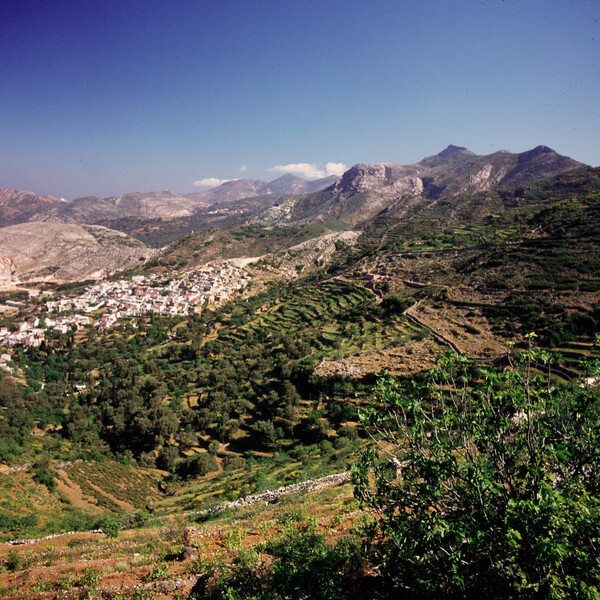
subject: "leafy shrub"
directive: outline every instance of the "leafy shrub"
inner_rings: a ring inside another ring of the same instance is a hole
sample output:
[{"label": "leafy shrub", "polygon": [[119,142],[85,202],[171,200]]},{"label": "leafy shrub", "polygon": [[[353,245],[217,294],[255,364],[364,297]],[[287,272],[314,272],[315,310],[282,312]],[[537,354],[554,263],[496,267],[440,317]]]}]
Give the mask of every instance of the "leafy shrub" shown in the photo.
[{"label": "leafy shrub", "polygon": [[182,477],[197,476],[203,476],[210,472],[218,470],[218,465],[215,458],[212,454],[205,452],[194,455],[180,464],[178,468],[178,472]]},{"label": "leafy shrub", "polygon": [[479,335],[482,333],[480,329],[471,324],[467,323],[466,325],[465,323],[465,330],[469,333],[475,335]]},{"label": "leafy shrub", "polygon": [[[600,584],[596,546],[600,543],[600,477],[596,466],[600,457],[600,389],[577,385],[556,387],[547,376],[535,374],[531,367],[549,362],[550,355],[530,348],[505,371],[482,370],[483,384],[472,382],[470,362],[464,357],[447,357],[424,383],[382,379],[379,390],[380,407],[362,415],[373,435],[386,444],[387,454],[385,461],[371,448],[352,471],[358,499],[382,516],[372,524],[373,557],[391,583],[421,598],[478,598],[483,597],[522,598],[596,598]],[[389,452],[394,448],[395,458],[390,465]]]},{"label": "leafy shrub", "polygon": [[38,483],[45,486],[51,492],[55,491],[57,483],[56,482],[56,476],[52,470],[44,466],[38,466],[34,465],[34,474],[33,479]]},{"label": "leafy shrub", "polygon": [[227,455],[223,460],[223,469],[226,471],[232,471],[246,467],[246,462],[244,458],[236,455],[237,456]]},{"label": "leafy shrub", "polygon": [[272,555],[272,561],[268,566],[260,560],[260,555],[254,551],[240,551],[235,562],[221,571],[210,583],[207,595],[208,599],[229,598],[264,600],[303,599],[308,600],[338,600],[361,597],[359,582],[365,573],[366,563],[360,547],[360,540],[354,536],[344,538],[335,545],[328,544],[323,534],[317,532],[315,522],[311,521],[304,528],[291,524],[287,525],[281,535],[265,543],[260,552]]},{"label": "leafy shrub", "polygon": [[168,577],[168,566],[164,564],[158,565],[152,569],[152,571],[146,575],[145,580],[149,582],[157,581],[165,579]]},{"label": "leafy shrub", "polygon": [[595,292],[600,291],[600,281],[582,281],[584,282],[580,282],[579,287],[580,291],[585,292]]},{"label": "leafy shrub", "polygon": [[400,298],[396,296],[389,296],[381,302],[380,307],[379,306],[382,316],[389,317],[387,318],[402,314],[406,309],[415,304],[415,300],[412,298]]},{"label": "leafy shrub", "polygon": [[144,511],[140,511],[135,514],[133,521],[133,525],[138,528],[142,528],[148,525],[152,517],[148,512]]},{"label": "leafy shrub", "polygon": [[109,538],[113,538],[117,537],[120,531],[121,527],[121,520],[111,513],[107,513],[102,517],[98,523],[97,528],[102,530]]},{"label": "leafy shrub", "polygon": [[[20,517],[7,512],[0,511],[0,531],[4,533],[1,537],[10,539],[10,537],[14,537],[14,534],[24,537],[34,533],[38,524],[39,520],[37,516],[33,514]],[[4,534],[9,534],[8,536]]]},{"label": "leafy shrub", "polygon": [[20,569],[22,563],[21,558],[18,552],[14,549],[9,551],[5,563],[6,568],[10,572],[14,572]]}]

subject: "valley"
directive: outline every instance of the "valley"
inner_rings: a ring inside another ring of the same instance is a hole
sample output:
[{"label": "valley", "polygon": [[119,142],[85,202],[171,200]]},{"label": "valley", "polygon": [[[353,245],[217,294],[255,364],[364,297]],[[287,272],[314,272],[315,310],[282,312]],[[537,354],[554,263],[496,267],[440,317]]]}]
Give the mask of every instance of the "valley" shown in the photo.
[{"label": "valley", "polygon": [[[433,441],[453,436],[450,421],[482,443],[464,462],[488,456],[488,439],[516,441],[526,428],[518,415],[558,419],[539,427],[552,442],[539,477],[547,492],[564,483],[574,455],[556,430],[564,431],[585,462],[572,472],[577,502],[587,499],[600,431],[587,421],[598,402],[597,369],[600,356],[600,172],[540,146],[518,155],[503,151],[485,157],[453,145],[413,165],[355,165],[340,177],[311,183],[288,177],[270,183],[238,179],[195,196],[161,192],[68,202],[11,191],[0,195],[0,255],[6,268],[0,299],[12,307],[0,315],[4,341],[0,366],[0,595],[5,598],[245,598],[294,597],[301,585],[316,586],[306,597],[342,598],[359,589],[364,597],[391,598],[406,584],[402,574],[386,571],[385,562],[399,510],[389,509],[405,482],[443,496],[420,462],[440,452],[449,466],[464,451],[458,444],[448,456]],[[431,519],[444,511],[428,497],[405,513]],[[497,476],[482,492],[513,500]],[[485,424],[497,403],[505,412],[490,419],[490,430],[471,431],[469,422]],[[441,415],[449,420],[427,437],[423,432]],[[406,439],[395,448],[389,436],[395,426]],[[472,402],[449,418],[444,411],[460,405],[458,398]],[[549,410],[520,406],[532,397]],[[16,546],[9,542],[67,534]],[[450,508],[433,529],[450,520]],[[585,398],[580,410],[564,408]],[[530,465],[519,453],[515,463]],[[328,482],[318,490],[310,481]],[[376,493],[390,495],[378,504]]]}]

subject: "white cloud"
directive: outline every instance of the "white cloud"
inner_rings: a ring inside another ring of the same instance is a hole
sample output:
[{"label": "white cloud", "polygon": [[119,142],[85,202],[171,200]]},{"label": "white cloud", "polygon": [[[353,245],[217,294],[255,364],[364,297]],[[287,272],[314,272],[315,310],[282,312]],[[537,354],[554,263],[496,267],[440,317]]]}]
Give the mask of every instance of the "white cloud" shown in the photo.
[{"label": "white cloud", "polygon": [[346,164],[340,163],[328,162],[326,165],[326,175],[332,175],[341,176],[348,168]]},{"label": "white cloud", "polygon": [[291,163],[291,164],[275,166],[268,169],[269,172],[289,173],[301,176],[308,179],[319,179],[331,175],[340,175],[348,168],[342,163],[336,163],[330,162],[326,164],[325,169],[319,169],[315,163]]},{"label": "white cloud", "polygon": [[279,165],[268,169],[269,172],[288,173],[299,175],[311,179],[316,179],[324,176],[324,171],[318,169],[316,164],[302,163],[294,163],[296,164]]},{"label": "white cloud", "polygon": [[198,180],[194,181],[194,185],[200,187],[215,187],[227,182],[231,181],[235,181],[235,179],[231,180],[232,179],[221,179],[212,177],[214,178],[205,178]]},{"label": "white cloud", "polygon": [[246,165],[242,165],[239,169],[240,172],[244,172],[248,171],[248,167]]}]

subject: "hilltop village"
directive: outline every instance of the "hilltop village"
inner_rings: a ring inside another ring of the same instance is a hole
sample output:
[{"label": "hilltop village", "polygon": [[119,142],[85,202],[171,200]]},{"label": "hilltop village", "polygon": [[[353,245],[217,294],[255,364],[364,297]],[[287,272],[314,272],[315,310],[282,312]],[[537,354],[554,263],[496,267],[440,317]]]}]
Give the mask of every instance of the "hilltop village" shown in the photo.
[{"label": "hilltop village", "polygon": [[[120,319],[127,317],[141,317],[154,314],[171,316],[186,315],[200,312],[203,305],[219,304],[247,285],[243,270],[228,264],[205,266],[186,273],[180,278],[171,278],[155,275],[147,276],[134,276],[131,280],[105,281],[87,288],[80,296],[49,301],[45,305],[48,314],[42,318],[36,317],[33,321],[21,323],[16,331],[0,328],[0,341],[9,346],[39,346],[44,340],[48,330],[57,333],[66,333],[81,326],[94,325],[100,332],[108,329]],[[54,313],[58,316],[52,319],[49,315]],[[96,318],[86,316],[96,314]]]}]

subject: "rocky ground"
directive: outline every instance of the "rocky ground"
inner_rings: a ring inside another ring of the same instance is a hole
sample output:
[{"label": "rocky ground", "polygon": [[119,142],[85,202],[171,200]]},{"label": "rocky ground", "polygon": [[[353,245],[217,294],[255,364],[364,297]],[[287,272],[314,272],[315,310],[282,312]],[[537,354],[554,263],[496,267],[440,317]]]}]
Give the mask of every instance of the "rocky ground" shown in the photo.
[{"label": "rocky ground", "polygon": [[50,223],[26,223],[0,228],[0,256],[9,259],[14,266],[9,276],[18,281],[70,281],[101,278],[118,271],[132,268],[140,265],[159,252],[155,249],[149,249],[140,242],[121,233],[101,227]]}]

